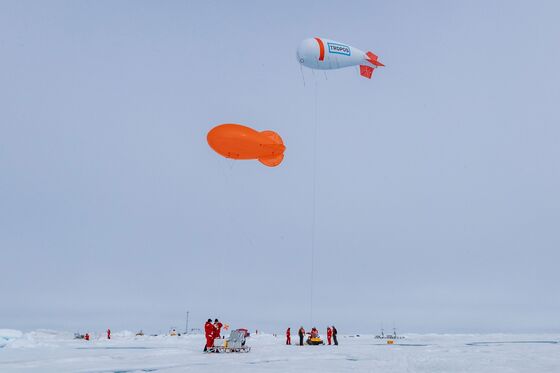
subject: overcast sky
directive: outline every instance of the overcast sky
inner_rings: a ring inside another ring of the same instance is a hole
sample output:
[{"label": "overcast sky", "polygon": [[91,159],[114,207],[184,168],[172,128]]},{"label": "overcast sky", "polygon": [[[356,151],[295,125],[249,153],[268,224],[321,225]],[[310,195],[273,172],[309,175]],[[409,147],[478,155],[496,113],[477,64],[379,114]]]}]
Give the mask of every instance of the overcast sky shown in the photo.
[{"label": "overcast sky", "polygon": [[[207,317],[219,317],[233,326],[279,332],[289,327],[336,325],[340,332],[372,333],[395,325],[404,332],[560,331],[559,253],[560,243],[560,22],[560,5],[554,1],[314,1],[0,1],[0,328],[98,330],[106,328],[165,332],[170,326],[184,327],[185,312],[190,309],[191,327],[200,327]],[[210,150],[205,135],[215,125],[230,122],[279,132],[287,147],[283,164],[271,169],[255,161],[229,161]],[[316,36],[334,39],[377,54],[386,65],[367,81],[353,67],[325,73],[300,68],[294,52],[302,39]],[[317,105],[316,209],[314,299],[310,310],[315,101]]]}]

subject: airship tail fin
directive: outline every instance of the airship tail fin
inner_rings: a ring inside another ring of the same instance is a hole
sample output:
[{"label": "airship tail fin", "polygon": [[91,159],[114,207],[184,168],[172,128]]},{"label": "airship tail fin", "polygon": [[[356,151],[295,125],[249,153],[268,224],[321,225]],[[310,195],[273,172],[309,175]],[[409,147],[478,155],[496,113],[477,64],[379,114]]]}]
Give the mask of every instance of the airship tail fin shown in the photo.
[{"label": "airship tail fin", "polygon": [[279,144],[283,144],[283,141],[281,137],[276,132],[270,130],[266,130],[261,132],[261,134],[262,134],[273,140],[274,143]]},{"label": "airship tail fin", "polygon": [[278,155],[267,157],[262,157],[257,159],[263,164],[269,167],[273,167],[277,166],[283,161],[284,155],[285,154],[278,154]]},{"label": "airship tail fin", "polygon": [[360,75],[366,78],[371,79],[371,77],[373,73],[374,68],[370,66],[364,65],[360,65]]},{"label": "airship tail fin", "polygon": [[274,167],[279,165],[283,161],[284,155],[283,153],[285,149],[282,138],[274,131],[267,130],[260,133],[264,135],[272,140],[274,144],[265,145],[267,149],[271,150],[273,154],[270,156],[264,157],[260,157],[258,160],[265,165],[270,167]]},{"label": "airship tail fin", "polygon": [[366,60],[370,63],[377,67],[385,66],[385,65],[378,61],[378,56],[373,53],[370,51],[369,50],[366,54]]}]

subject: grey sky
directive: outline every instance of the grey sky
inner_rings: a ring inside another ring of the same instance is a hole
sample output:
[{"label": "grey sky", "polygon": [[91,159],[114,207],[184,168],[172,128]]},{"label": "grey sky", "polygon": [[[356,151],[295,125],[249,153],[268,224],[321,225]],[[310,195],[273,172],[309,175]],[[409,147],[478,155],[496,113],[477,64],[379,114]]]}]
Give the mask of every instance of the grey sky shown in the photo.
[{"label": "grey sky", "polygon": [[[235,326],[274,330],[309,324],[309,276],[312,215],[313,136],[315,88],[318,101],[316,266],[314,325],[336,324],[341,332],[376,332],[382,323],[408,331],[559,331],[560,161],[560,48],[559,6],[557,2],[471,1],[388,2],[108,1],[0,1],[0,327],[21,328],[165,330],[170,325],[182,327],[185,310],[191,310],[193,327],[208,317],[220,317]],[[235,162],[222,159],[206,145],[206,132],[215,125],[229,122],[276,130],[288,146],[283,164],[271,170],[257,162]],[[353,68],[318,74],[304,68],[305,86],[294,52],[301,39],[316,36],[332,38],[378,54],[387,67],[376,71],[371,81],[361,78]]]}]

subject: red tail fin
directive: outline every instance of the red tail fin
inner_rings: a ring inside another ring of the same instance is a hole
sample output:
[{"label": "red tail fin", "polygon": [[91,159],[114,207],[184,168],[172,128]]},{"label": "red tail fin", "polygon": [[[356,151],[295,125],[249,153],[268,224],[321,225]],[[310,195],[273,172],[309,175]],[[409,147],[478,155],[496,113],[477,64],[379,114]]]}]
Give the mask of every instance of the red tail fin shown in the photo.
[{"label": "red tail fin", "polygon": [[385,65],[378,61],[378,56],[373,53],[370,51],[369,50],[366,54],[367,58],[365,59],[372,64],[378,67],[382,66],[386,66]]},{"label": "red tail fin", "polygon": [[271,139],[272,139],[273,142],[277,144],[282,144],[283,146],[283,141],[280,135],[273,131],[269,130],[266,130],[261,132],[264,136],[265,135]]},{"label": "red tail fin", "polygon": [[374,68],[370,66],[364,65],[360,65],[360,75],[369,79],[371,79],[371,77],[373,73]]},{"label": "red tail fin", "polygon": [[263,164],[270,167],[274,167],[279,165],[282,161],[284,157],[283,153],[286,148],[280,135],[273,131],[267,130],[260,133],[264,135],[271,139],[275,143],[271,144],[265,144],[264,147],[270,152],[270,156],[260,157],[257,159]]},{"label": "red tail fin", "polygon": [[279,165],[282,161],[284,157],[284,154],[279,154],[275,156],[265,157],[261,157],[257,159],[263,164],[269,167],[274,167]]}]

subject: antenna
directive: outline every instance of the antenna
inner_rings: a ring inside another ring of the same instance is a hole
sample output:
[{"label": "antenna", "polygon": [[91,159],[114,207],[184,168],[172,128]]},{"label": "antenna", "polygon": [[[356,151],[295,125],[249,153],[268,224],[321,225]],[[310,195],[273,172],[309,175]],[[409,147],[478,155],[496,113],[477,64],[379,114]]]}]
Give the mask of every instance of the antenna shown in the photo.
[{"label": "antenna", "polygon": [[187,311],[186,314],[186,326],[185,333],[183,334],[188,334],[188,329],[189,331],[188,327],[189,319],[189,311]]}]

